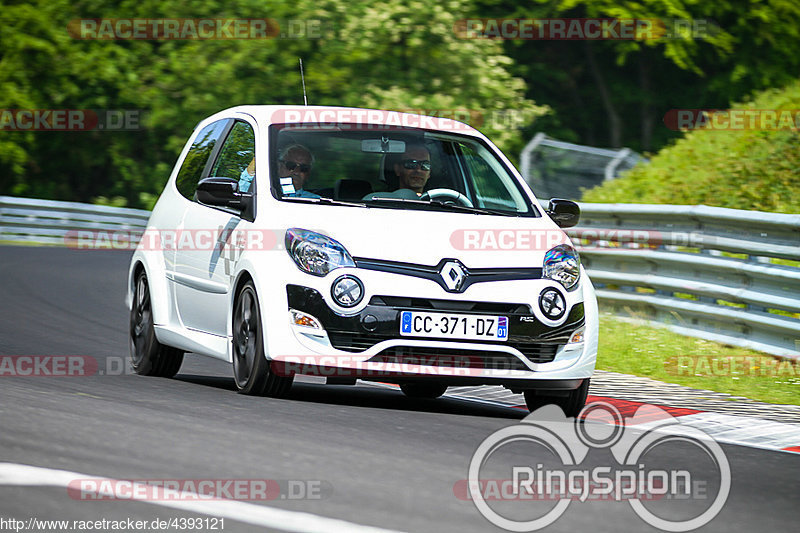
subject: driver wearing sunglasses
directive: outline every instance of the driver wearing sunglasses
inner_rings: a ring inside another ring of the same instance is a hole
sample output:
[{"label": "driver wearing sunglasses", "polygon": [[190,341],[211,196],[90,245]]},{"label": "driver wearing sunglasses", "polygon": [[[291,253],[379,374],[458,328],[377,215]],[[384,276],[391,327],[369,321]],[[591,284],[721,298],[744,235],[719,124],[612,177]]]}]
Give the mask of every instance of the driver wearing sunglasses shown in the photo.
[{"label": "driver wearing sunglasses", "polygon": [[398,177],[398,185],[400,189],[409,189],[415,192],[419,197],[423,192],[426,184],[430,177],[431,169],[430,152],[424,145],[418,144],[407,145],[405,153],[402,156],[394,165],[394,170]]}]

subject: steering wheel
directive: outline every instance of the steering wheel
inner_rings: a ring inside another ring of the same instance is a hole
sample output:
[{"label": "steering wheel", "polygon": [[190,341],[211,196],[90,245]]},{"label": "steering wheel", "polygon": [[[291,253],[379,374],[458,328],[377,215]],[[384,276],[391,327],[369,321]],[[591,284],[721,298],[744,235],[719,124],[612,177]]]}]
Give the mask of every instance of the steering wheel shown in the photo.
[{"label": "steering wheel", "polygon": [[471,201],[465,196],[459,192],[451,189],[443,188],[439,188],[430,190],[422,194],[418,199],[424,200],[446,198],[454,202],[456,202],[467,207],[474,207]]}]

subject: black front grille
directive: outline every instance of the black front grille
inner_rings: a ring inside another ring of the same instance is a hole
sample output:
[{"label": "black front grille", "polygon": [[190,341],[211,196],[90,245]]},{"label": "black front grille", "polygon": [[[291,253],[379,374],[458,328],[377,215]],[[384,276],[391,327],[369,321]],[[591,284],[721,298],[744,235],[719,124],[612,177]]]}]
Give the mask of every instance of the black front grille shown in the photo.
[{"label": "black front grille", "polygon": [[453,258],[444,258],[436,265],[426,265],[369,258],[353,257],[357,268],[376,271],[385,272],[427,279],[438,284],[447,292],[463,292],[471,285],[477,283],[517,280],[541,279],[543,271],[542,267],[520,268],[465,268],[466,274],[461,285],[458,289],[451,289],[447,287],[441,274],[444,267],[449,261],[458,261]]},{"label": "black front grille", "polygon": [[411,364],[438,367],[468,368],[502,370],[528,370],[524,363],[512,355],[507,353],[484,350],[466,350],[426,347],[395,346],[384,350],[370,359],[369,362],[374,362],[400,364]]},{"label": "black front grille", "polygon": [[[328,335],[333,347],[342,351],[355,352],[361,352],[385,340],[396,339],[399,337],[392,335],[368,334],[355,334],[347,332],[335,332],[329,331]],[[509,342],[501,345],[518,349],[526,358],[535,363],[543,363],[553,361],[560,346],[560,344],[527,342]],[[446,351],[463,354],[472,354],[475,350],[458,348],[448,349],[413,347],[403,346],[386,349],[389,350],[412,350],[415,354],[422,350],[429,350]],[[484,350],[488,354],[503,354],[503,352]],[[421,339],[417,340],[441,341],[442,339]],[[502,357],[510,357],[515,358],[508,353]]]},{"label": "black front grille", "polygon": [[505,314],[522,314],[529,315],[533,313],[527,304],[464,301],[436,299],[389,296],[373,296],[370,301],[370,305],[419,310],[422,309],[436,311]]},{"label": "black front grille", "polygon": [[328,336],[333,347],[339,350],[351,352],[360,352],[368,349],[380,342],[398,337],[387,335],[329,331]]},{"label": "black front grille", "polygon": [[535,363],[544,363],[553,361],[560,346],[557,344],[533,343],[516,343],[512,346],[520,351],[526,358]]}]

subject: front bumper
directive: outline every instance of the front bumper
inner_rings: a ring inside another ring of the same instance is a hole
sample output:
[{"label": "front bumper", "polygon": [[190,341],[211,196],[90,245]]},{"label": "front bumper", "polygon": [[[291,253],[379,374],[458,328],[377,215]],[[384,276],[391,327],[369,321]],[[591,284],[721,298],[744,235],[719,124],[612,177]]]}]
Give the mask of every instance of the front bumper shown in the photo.
[{"label": "front bumper", "polygon": [[[576,389],[587,376],[563,371],[580,360],[584,350],[584,343],[568,343],[573,334],[585,325],[584,302],[577,302],[569,309],[565,320],[559,326],[549,326],[536,319],[529,305],[525,304],[418,298],[373,295],[357,314],[343,316],[333,311],[317,289],[290,284],[286,288],[289,309],[312,315],[320,324],[323,330],[293,326],[295,335],[302,345],[320,356],[314,359],[317,368],[309,372],[310,365],[295,367],[296,373],[312,373],[338,377],[372,379],[395,382],[430,379],[453,384],[499,384],[518,389],[535,388]],[[468,341],[445,339],[409,338],[400,335],[400,313],[407,310],[508,317],[509,335],[506,341]]]}]

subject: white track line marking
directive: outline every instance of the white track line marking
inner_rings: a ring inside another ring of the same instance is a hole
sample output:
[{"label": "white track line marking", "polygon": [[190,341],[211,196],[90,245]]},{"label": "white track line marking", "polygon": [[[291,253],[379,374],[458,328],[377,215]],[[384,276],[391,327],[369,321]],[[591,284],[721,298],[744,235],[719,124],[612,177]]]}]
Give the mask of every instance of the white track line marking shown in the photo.
[{"label": "white track line marking", "polygon": [[[268,528],[303,533],[317,533],[321,531],[337,533],[399,533],[395,531],[353,523],[342,520],[323,517],[303,512],[290,511],[234,500],[172,501],[126,500],[150,504],[242,522]],[[115,480],[62,470],[51,469],[13,463],[0,463],[0,485],[17,486],[45,486],[67,488],[72,480],[89,478],[114,482]]]}]

